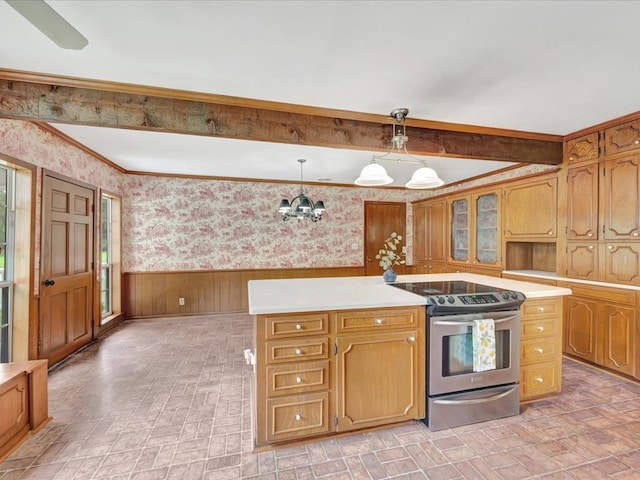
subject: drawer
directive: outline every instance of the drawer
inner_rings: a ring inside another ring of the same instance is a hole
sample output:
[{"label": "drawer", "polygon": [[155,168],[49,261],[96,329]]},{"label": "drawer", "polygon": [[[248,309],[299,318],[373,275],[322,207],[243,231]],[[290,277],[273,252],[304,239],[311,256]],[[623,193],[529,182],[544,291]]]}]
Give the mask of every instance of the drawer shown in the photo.
[{"label": "drawer", "polygon": [[330,432],[329,413],[329,396],[328,392],[317,393],[279,397],[267,400],[266,437],[267,442],[274,442],[299,438],[304,438]]},{"label": "drawer", "polygon": [[562,308],[562,297],[548,297],[550,298],[529,299],[524,302],[521,307],[521,312],[522,320],[528,320],[547,316],[552,317],[560,315]]},{"label": "drawer", "polygon": [[289,362],[298,362],[302,361],[328,359],[329,347],[329,337],[310,338],[304,338],[267,342],[265,350],[267,364]]},{"label": "drawer", "polygon": [[520,380],[521,400],[558,392],[560,388],[559,369],[559,365],[555,362],[549,362],[545,363],[521,367]]},{"label": "drawer", "polygon": [[265,324],[265,335],[266,339],[271,339],[306,336],[315,336],[328,334],[329,317],[328,313],[306,314],[276,315],[270,315],[262,317]]},{"label": "drawer", "polygon": [[521,338],[522,340],[531,338],[542,337],[550,335],[559,334],[560,319],[552,318],[539,318],[541,319],[521,322]]},{"label": "drawer", "polygon": [[558,349],[556,337],[542,337],[544,338],[525,339],[521,339],[520,348],[520,355],[521,365],[553,361],[561,356],[561,353]]},{"label": "drawer", "polygon": [[317,362],[309,362],[271,366],[266,368],[267,376],[266,386],[267,388],[267,396],[271,397],[273,396],[295,394],[329,389],[329,360]]},{"label": "drawer", "polygon": [[[420,311],[416,308],[414,309],[395,309],[355,311],[345,311],[336,313],[336,332],[341,333],[366,331],[371,333],[378,331],[404,329],[408,328],[413,329],[419,328]],[[425,307],[419,307],[423,312]]]}]

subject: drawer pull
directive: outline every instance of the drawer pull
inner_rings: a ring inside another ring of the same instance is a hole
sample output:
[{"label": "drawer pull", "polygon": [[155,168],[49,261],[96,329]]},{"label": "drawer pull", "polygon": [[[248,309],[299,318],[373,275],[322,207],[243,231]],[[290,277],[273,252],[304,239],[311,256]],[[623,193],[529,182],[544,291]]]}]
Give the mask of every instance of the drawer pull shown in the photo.
[{"label": "drawer pull", "polygon": [[300,377],[296,377],[296,383],[298,383],[298,384],[302,382],[302,378]]},{"label": "drawer pull", "polygon": [[539,332],[543,332],[544,330],[544,326],[538,326],[537,329]]},{"label": "drawer pull", "polygon": [[300,421],[302,418],[303,417],[299,414],[296,414],[295,416],[295,420]]},{"label": "drawer pull", "polygon": [[541,354],[545,352],[544,351],[542,348],[537,348],[536,351]]},{"label": "drawer pull", "polygon": [[539,383],[543,383],[544,381],[545,380],[541,377],[537,377],[536,380]]},{"label": "drawer pull", "polygon": [[297,329],[295,330],[300,330],[302,329],[302,325],[300,324],[296,324],[295,328]]},{"label": "drawer pull", "polygon": [[589,250],[593,250],[594,248],[594,246],[593,245],[589,245],[588,248]]},{"label": "drawer pull", "polygon": [[592,237],[593,235],[592,231],[591,233],[590,231],[587,235],[588,237]]},{"label": "drawer pull", "polygon": [[302,353],[301,349],[296,349],[295,351],[296,355],[298,355],[302,354]]},{"label": "drawer pull", "polygon": [[636,237],[640,234],[638,232],[634,232],[633,231],[632,236]]},{"label": "drawer pull", "polygon": [[414,342],[415,340],[415,336],[410,336],[409,339],[410,342]]},{"label": "drawer pull", "polygon": [[548,233],[548,235],[552,235],[553,234],[553,230],[549,230]]},{"label": "drawer pull", "polygon": [[544,307],[540,306],[539,308],[538,306],[538,311],[540,312],[544,312]]},{"label": "drawer pull", "polygon": [[383,320],[379,318],[375,320],[375,323],[379,325],[381,325],[383,322]]}]

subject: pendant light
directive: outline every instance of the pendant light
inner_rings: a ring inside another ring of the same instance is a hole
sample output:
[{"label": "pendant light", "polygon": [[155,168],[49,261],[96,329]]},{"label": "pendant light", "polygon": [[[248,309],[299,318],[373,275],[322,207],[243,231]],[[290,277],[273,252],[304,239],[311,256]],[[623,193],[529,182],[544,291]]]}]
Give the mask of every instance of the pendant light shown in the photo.
[{"label": "pendant light", "polygon": [[409,163],[422,165],[413,174],[410,181],[406,184],[406,188],[415,189],[425,189],[437,187],[443,185],[444,181],[440,179],[435,171],[427,166],[426,161],[412,157],[407,150],[406,145],[408,141],[406,130],[405,120],[409,112],[408,108],[397,108],[391,111],[390,116],[395,120],[394,131],[389,151],[383,155],[373,155],[371,163],[364,167],[361,172],[359,177],[353,182],[357,185],[366,186],[378,186],[390,184],[394,181],[387,173],[383,166],[376,163],[379,161],[392,161],[398,163]]},{"label": "pendant light", "polygon": [[321,220],[323,214],[326,210],[323,201],[319,200],[314,203],[310,198],[303,194],[303,165],[307,159],[298,159],[301,171],[300,184],[300,194],[291,200],[282,199],[279,206],[278,211],[282,216],[282,220],[286,221],[293,217],[301,220],[308,218],[315,222]]}]

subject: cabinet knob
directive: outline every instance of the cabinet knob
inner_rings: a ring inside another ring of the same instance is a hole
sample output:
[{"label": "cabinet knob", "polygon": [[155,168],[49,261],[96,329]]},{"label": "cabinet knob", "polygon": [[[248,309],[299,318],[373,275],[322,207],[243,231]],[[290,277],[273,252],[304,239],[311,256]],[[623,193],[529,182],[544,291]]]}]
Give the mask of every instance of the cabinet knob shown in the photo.
[{"label": "cabinet knob", "polygon": [[569,160],[575,160],[576,157],[572,155],[570,157],[569,155]]},{"label": "cabinet knob", "polygon": [[409,339],[410,342],[414,342],[415,340],[415,336],[410,336]]},{"label": "cabinet knob", "polygon": [[536,351],[541,354],[545,352],[544,351],[542,348],[537,348]]},{"label": "cabinet knob", "polygon": [[640,234],[638,232],[634,232],[633,231],[632,236],[636,237]]},{"label": "cabinet knob", "polygon": [[549,230],[548,233],[548,235],[552,235],[553,234],[553,230]]},{"label": "cabinet knob", "polygon": [[296,383],[298,383],[298,384],[302,382],[302,378],[300,377],[296,377]]},{"label": "cabinet knob", "polygon": [[379,325],[381,325],[383,322],[383,320],[379,318],[375,320],[375,323]]},{"label": "cabinet knob", "polygon": [[608,247],[609,250],[613,250],[614,248],[614,246],[610,245]]},{"label": "cabinet knob", "polygon": [[589,245],[588,248],[589,250],[593,250],[594,248],[594,246],[593,245]]},{"label": "cabinet knob", "polygon": [[538,306],[538,312],[544,312],[544,307],[540,306],[539,308]]},{"label": "cabinet knob", "polygon": [[300,421],[302,418],[302,417],[299,413],[295,415],[295,419],[296,421]]},{"label": "cabinet knob", "polygon": [[543,332],[544,331],[544,327],[542,326],[538,326],[537,328],[539,332]]},{"label": "cabinet knob", "polygon": [[296,355],[300,355],[302,353],[301,349],[296,349],[295,351]]},{"label": "cabinet knob", "polygon": [[636,139],[634,142],[635,145],[640,144],[640,139]]},{"label": "cabinet knob", "polygon": [[372,259],[368,257],[367,256],[367,261],[370,262],[372,261]]},{"label": "cabinet knob", "polygon": [[300,324],[296,324],[295,328],[296,330],[300,330],[302,329],[302,325]]},{"label": "cabinet knob", "polygon": [[541,377],[537,377],[536,380],[539,383],[543,383],[544,381],[545,380]]},{"label": "cabinet knob", "polygon": [[593,235],[593,233],[591,232],[587,234],[588,237],[592,237]]}]

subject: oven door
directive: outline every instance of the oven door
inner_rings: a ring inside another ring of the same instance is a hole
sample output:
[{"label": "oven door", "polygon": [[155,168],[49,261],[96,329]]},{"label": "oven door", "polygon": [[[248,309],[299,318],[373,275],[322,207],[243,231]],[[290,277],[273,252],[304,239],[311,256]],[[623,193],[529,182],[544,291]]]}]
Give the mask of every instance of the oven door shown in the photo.
[{"label": "oven door", "polygon": [[[431,396],[519,382],[519,351],[520,315],[519,310],[511,311],[435,316],[429,317],[428,346],[428,395]],[[496,369],[479,372],[473,372],[473,328],[475,319],[494,319],[495,328]]]}]

